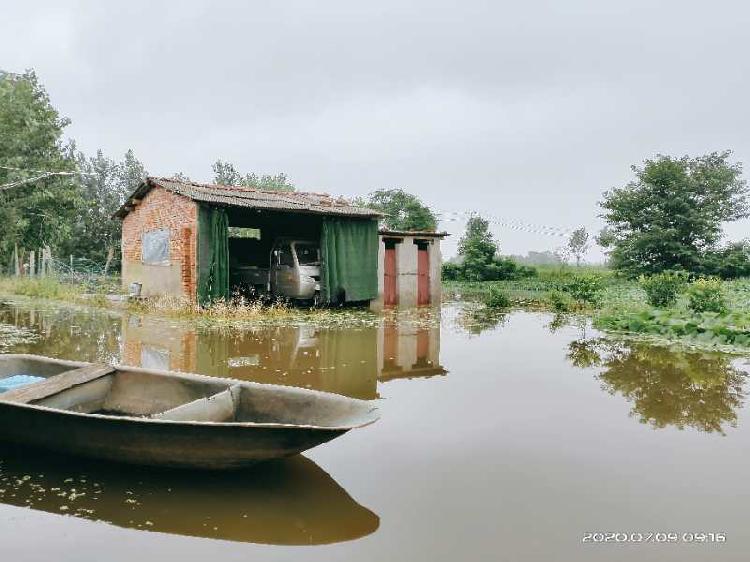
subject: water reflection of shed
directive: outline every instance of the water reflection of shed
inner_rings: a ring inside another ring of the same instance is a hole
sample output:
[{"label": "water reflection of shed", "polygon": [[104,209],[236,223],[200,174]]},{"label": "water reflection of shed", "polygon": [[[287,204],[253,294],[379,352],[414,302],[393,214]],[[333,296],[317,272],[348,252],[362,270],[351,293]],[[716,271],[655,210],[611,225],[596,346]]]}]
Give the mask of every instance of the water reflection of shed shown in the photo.
[{"label": "water reflection of shed", "polygon": [[439,326],[421,327],[390,324],[353,330],[341,330],[299,326],[268,327],[231,333],[197,329],[188,325],[171,325],[167,328],[162,320],[132,317],[122,322],[122,361],[127,364],[158,369],[200,373],[258,382],[306,387],[361,398],[377,398],[377,384],[397,378],[409,378],[446,374],[440,363],[440,337]]},{"label": "water reflection of shed", "polygon": [[396,323],[387,323],[379,329],[379,343],[378,347],[380,371],[378,377],[382,382],[398,378],[429,377],[448,373],[440,363],[440,332],[439,327],[418,327],[409,325],[400,326]]}]

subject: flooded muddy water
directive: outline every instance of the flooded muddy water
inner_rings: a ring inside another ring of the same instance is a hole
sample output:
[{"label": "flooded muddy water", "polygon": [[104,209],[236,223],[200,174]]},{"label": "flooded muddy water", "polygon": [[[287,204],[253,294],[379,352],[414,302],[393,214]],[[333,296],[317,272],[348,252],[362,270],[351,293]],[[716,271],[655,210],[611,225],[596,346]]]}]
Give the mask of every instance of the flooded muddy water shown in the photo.
[{"label": "flooded muddy water", "polygon": [[[0,325],[17,328],[4,351],[186,371],[269,383],[300,386],[379,401],[382,420],[299,456],[235,473],[177,472],[107,464],[2,447],[0,454],[0,551],[7,560],[232,560],[409,561],[510,560],[745,560],[750,546],[750,531],[744,520],[750,496],[750,427],[746,360],[724,355],[608,340],[581,322],[539,313],[484,314],[455,303],[434,311],[346,327],[299,325],[235,329],[26,301],[0,303]],[[617,534],[617,540],[586,540],[586,535]],[[724,534],[726,541],[710,541],[710,534]]]}]

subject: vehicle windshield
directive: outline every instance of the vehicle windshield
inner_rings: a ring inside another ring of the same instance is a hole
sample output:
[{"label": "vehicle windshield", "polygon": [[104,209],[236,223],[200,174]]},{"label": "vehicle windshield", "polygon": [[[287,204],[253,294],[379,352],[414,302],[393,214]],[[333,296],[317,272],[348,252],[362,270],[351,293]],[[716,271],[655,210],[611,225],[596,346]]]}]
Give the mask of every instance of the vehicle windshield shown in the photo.
[{"label": "vehicle windshield", "polygon": [[299,265],[320,265],[320,254],[318,246],[313,244],[297,243],[295,246]]}]

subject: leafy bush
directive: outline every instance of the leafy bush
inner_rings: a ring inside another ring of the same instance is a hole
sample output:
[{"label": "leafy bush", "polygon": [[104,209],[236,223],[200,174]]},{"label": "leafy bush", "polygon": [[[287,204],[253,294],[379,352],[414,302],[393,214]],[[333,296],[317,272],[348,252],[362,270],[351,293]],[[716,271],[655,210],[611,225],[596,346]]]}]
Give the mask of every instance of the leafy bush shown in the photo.
[{"label": "leafy bush", "polygon": [[602,277],[597,275],[575,275],[565,285],[563,290],[576,300],[590,304],[596,304],[598,301],[604,286]]},{"label": "leafy bush", "polygon": [[648,302],[651,306],[662,308],[672,306],[676,303],[678,297],[687,282],[686,275],[682,272],[667,271],[648,276],[640,276],[639,283],[646,293]]},{"label": "leafy bush", "polygon": [[689,308],[695,312],[713,312],[721,314],[727,312],[726,298],[721,280],[716,278],[700,278],[691,283],[688,289]]},{"label": "leafy bush", "polygon": [[559,312],[565,312],[570,311],[573,306],[573,299],[569,294],[558,290],[552,290],[547,295],[547,302],[554,311]]},{"label": "leafy bush", "polygon": [[487,264],[485,272],[488,280],[514,280],[536,276],[536,269],[532,267],[516,264],[513,260],[506,258],[496,258],[489,264]]},{"label": "leafy bush", "polygon": [[446,262],[442,264],[442,279],[450,281],[460,280],[462,271],[461,265],[451,262]]},{"label": "leafy bush", "polygon": [[456,264],[448,262],[442,265],[442,275],[444,280],[484,281],[517,280],[536,276],[537,272],[535,268],[517,264],[510,259],[496,257],[486,262],[467,259],[461,264]]},{"label": "leafy bush", "polygon": [[488,294],[485,303],[488,307],[498,309],[507,309],[512,305],[511,300],[507,293],[497,286],[490,286]]}]

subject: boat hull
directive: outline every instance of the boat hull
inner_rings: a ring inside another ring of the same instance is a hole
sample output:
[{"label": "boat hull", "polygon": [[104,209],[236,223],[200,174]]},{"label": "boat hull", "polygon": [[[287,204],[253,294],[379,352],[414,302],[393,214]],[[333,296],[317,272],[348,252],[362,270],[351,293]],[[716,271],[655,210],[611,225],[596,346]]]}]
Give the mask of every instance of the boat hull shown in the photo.
[{"label": "boat hull", "polygon": [[330,430],[314,428],[258,427],[224,424],[200,424],[173,422],[154,423],[127,418],[91,417],[0,402],[0,440],[50,451],[134,464],[183,468],[218,469],[240,469],[266,460],[291,456],[343,435],[347,430]]}]

